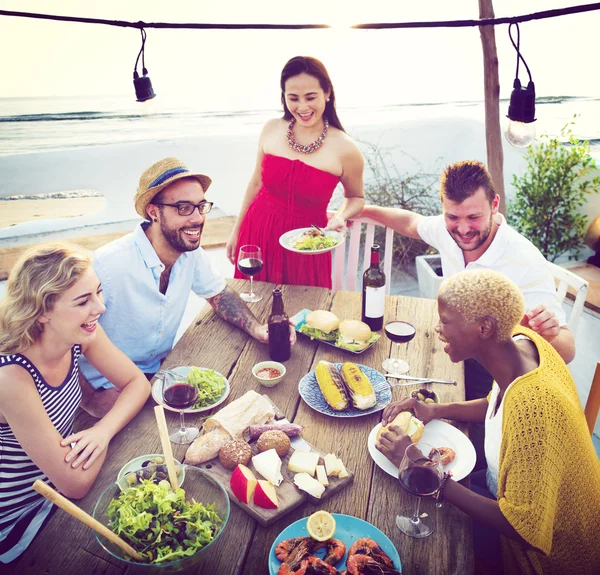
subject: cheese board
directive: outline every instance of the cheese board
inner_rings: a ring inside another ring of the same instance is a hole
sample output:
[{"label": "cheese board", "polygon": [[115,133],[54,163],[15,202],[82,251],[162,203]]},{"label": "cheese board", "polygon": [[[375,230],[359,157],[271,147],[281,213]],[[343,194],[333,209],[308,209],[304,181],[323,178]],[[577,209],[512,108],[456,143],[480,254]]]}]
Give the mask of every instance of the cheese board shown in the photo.
[{"label": "cheese board", "polygon": [[[319,455],[319,465],[324,465],[326,454],[311,445],[302,438],[292,438],[292,446],[287,454],[281,458],[281,472],[283,479],[280,485],[275,487],[278,507],[271,509],[266,509],[255,504],[251,497],[249,503],[242,502],[234,493],[230,483],[233,470],[226,469],[217,457],[199,465],[204,470],[220,482],[228,493],[230,500],[264,526],[268,526],[303,503],[308,500],[315,504],[332,496],[349,485],[354,480],[354,474],[348,470],[346,477],[337,477],[332,475],[328,477],[329,484],[324,490],[320,498],[316,498],[298,488],[294,483],[294,478],[297,473],[288,469],[289,460],[296,451],[303,452],[309,452]],[[257,479],[262,479],[263,475],[259,474],[251,459],[247,466]],[[250,442],[253,457],[258,454],[257,441]],[[274,405],[276,417],[283,417],[278,408]]]}]

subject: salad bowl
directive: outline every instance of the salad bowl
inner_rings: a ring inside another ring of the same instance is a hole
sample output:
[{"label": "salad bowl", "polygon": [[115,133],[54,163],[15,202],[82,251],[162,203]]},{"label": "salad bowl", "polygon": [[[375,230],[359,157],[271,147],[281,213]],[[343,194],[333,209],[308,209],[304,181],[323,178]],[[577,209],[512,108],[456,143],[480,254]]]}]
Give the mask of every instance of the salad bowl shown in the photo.
[{"label": "salad bowl", "polygon": [[[199,468],[192,466],[184,466],[186,479],[185,487],[175,493],[177,502],[168,504],[175,497],[167,480],[157,485],[149,481],[132,487],[127,487],[113,483],[102,493],[93,510],[93,517],[117,534],[141,553],[150,548],[152,562],[135,562],[118,547],[95,531],[95,537],[102,548],[113,558],[139,571],[169,573],[185,572],[204,558],[227,525],[230,511],[229,497],[221,483]],[[171,507],[181,510],[180,505],[186,506],[180,514],[193,515],[197,522],[208,522],[204,531],[198,533],[186,523],[173,522],[170,514],[156,510]],[[142,502],[149,501],[144,511],[153,517],[146,517],[147,525],[140,518],[146,514],[139,512],[139,499],[142,494]],[[153,540],[153,529],[163,532],[163,538],[157,545]],[[193,502],[202,504],[203,508],[198,511]],[[173,533],[172,539],[164,538],[164,533]],[[155,505],[162,499],[167,505]],[[134,502],[138,511],[133,509]]]}]

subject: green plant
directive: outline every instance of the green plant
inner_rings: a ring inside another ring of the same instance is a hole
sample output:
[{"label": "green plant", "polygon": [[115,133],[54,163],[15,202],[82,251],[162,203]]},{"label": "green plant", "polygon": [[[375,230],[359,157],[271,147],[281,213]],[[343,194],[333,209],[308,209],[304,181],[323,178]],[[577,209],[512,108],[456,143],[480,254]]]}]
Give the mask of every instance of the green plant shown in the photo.
[{"label": "green plant", "polygon": [[[398,147],[382,147],[377,144],[366,142],[360,142],[365,157],[366,165],[364,186],[366,203],[388,207],[407,209],[425,215],[434,215],[440,212],[439,198],[437,193],[439,178],[438,174],[424,172],[418,163],[418,172],[411,174],[401,173],[393,159],[393,153]],[[416,256],[427,252],[429,248],[428,244],[419,240],[408,238],[399,234],[394,234],[393,262],[398,265],[404,265],[413,261]],[[383,245],[385,241],[385,229],[377,227],[375,233],[375,241]]]},{"label": "green plant", "polygon": [[546,134],[541,136],[537,144],[528,149],[525,155],[527,170],[521,177],[513,176],[513,185],[516,190],[516,196],[509,204],[508,214],[511,225],[533,242],[549,261],[554,261],[563,254],[569,252],[569,259],[577,259],[582,246],[588,219],[581,211],[588,195],[600,191],[600,176],[592,177],[591,172],[597,168],[595,162],[589,153],[589,142],[578,140],[573,134],[571,126],[573,121],[563,127],[559,138],[551,138]]}]

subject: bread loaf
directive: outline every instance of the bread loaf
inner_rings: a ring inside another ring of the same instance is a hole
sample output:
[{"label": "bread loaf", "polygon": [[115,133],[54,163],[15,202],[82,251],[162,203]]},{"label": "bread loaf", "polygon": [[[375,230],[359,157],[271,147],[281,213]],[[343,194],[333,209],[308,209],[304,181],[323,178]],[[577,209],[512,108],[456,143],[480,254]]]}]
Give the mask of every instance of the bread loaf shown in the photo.
[{"label": "bread loaf", "polygon": [[224,467],[231,470],[235,468],[238,464],[247,465],[252,456],[251,446],[245,441],[241,439],[229,439],[219,451],[219,460]]},{"label": "bread loaf", "polygon": [[257,448],[260,453],[271,449],[275,449],[279,457],[284,457],[289,451],[291,444],[289,437],[282,431],[278,430],[270,430],[262,433],[257,440]]}]

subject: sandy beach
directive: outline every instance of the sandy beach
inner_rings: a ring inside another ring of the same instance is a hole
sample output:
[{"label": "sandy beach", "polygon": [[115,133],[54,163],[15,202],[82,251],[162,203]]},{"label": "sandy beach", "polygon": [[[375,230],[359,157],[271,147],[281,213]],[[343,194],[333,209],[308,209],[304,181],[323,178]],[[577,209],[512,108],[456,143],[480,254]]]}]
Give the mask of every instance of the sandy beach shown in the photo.
[{"label": "sandy beach", "polygon": [[0,202],[0,228],[5,228],[33,220],[53,219],[58,217],[69,218],[77,217],[100,211],[104,208],[105,202],[104,197],[84,197],[80,198],[58,199],[28,200],[13,200]]}]

